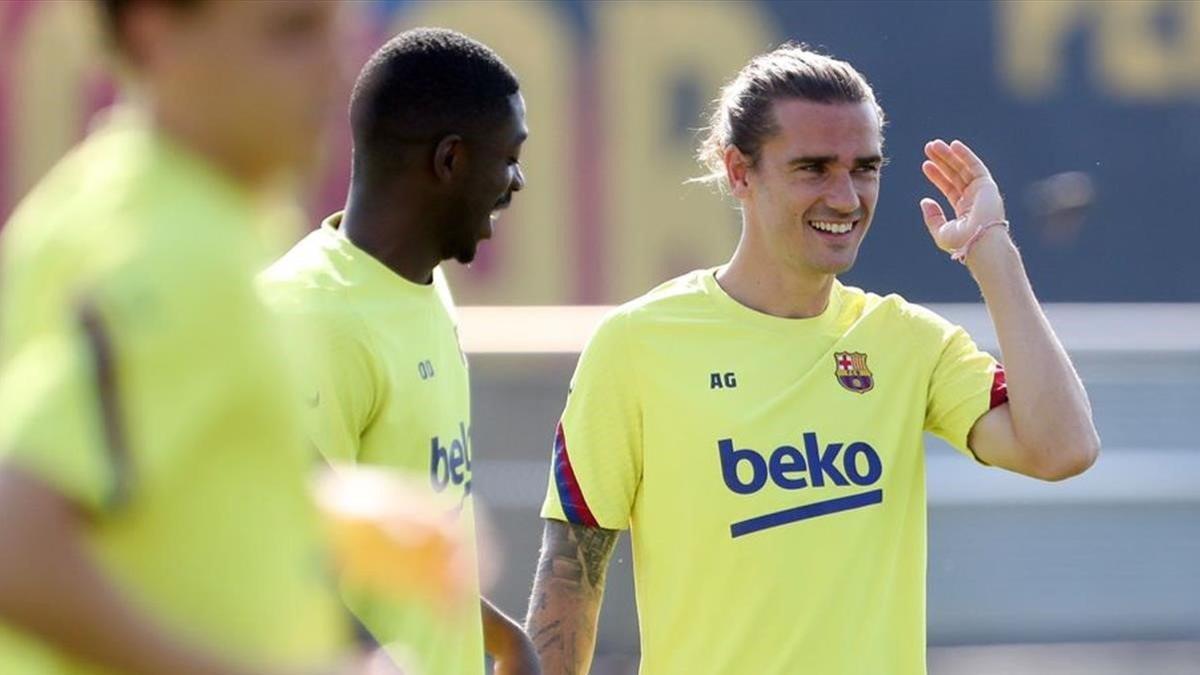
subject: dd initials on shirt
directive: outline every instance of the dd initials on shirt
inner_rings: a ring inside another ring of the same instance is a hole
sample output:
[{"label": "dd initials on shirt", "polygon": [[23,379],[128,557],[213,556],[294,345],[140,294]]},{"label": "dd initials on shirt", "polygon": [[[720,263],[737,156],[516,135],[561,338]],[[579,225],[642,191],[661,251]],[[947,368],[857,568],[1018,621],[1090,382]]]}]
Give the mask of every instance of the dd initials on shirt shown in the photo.
[{"label": "dd initials on shirt", "polygon": [[435,374],[434,368],[432,362],[429,360],[422,360],[418,365],[418,372],[422,380],[427,380],[433,378]]}]

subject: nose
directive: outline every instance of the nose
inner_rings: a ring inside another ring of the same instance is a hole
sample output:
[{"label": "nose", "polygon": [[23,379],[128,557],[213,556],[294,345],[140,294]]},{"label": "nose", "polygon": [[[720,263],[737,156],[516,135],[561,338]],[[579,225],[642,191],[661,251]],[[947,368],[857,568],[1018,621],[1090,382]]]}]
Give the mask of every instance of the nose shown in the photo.
[{"label": "nose", "polygon": [[824,198],[825,204],[831,209],[844,214],[849,214],[858,210],[861,202],[851,174],[847,172],[838,172],[831,177]]}]

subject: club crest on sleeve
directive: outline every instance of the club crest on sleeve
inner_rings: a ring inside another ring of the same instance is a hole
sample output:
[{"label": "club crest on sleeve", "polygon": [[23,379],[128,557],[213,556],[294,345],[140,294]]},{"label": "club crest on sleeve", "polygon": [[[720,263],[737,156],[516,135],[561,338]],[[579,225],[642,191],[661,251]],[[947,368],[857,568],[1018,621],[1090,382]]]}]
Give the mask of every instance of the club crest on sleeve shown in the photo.
[{"label": "club crest on sleeve", "polygon": [[867,365],[867,354],[856,352],[836,352],[834,356],[835,364],[835,374],[838,381],[844,388],[855,393],[863,394],[874,388],[874,378]]}]

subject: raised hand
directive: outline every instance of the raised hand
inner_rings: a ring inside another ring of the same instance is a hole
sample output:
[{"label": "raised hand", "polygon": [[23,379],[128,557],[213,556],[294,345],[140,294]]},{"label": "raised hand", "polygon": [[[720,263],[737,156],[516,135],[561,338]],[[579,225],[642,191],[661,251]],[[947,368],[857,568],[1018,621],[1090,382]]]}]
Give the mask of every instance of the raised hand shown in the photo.
[{"label": "raised hand", "polygon": [[953,251],[962,248],[980,227],[1005,219],[1004,204],[998,188],[986,166],[970,148],[957,139],[949,144],[938,138],[926,144],[924,149],[928,159],[922,164],[922,172],[939,190],[954,209],[955,218],[948,221],[940,204],[932,198],[922,198],[920,205],[925,223],[936,244],[944,251]]}]

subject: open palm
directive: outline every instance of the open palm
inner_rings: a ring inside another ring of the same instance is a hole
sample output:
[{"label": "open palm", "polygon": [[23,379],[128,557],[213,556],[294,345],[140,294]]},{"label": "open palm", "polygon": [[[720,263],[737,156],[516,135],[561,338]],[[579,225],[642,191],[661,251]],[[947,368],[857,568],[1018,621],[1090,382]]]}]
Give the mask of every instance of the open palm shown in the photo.
[{"label": "open palm", "polygon": [[989,223],[1005,219],[1004,205],[999,189],[986,166],[970,148],[957,139],[949,144],[939,139],[926,143],[925,152],[928,159],[922,165],[922,172],[939,190],[954,209],[955,218],[948,220],[940,204],[935,200],[927,197],[921,200],[920,205],[925,223],[936,244],[946,252],[961,248],[979,228]]}]

